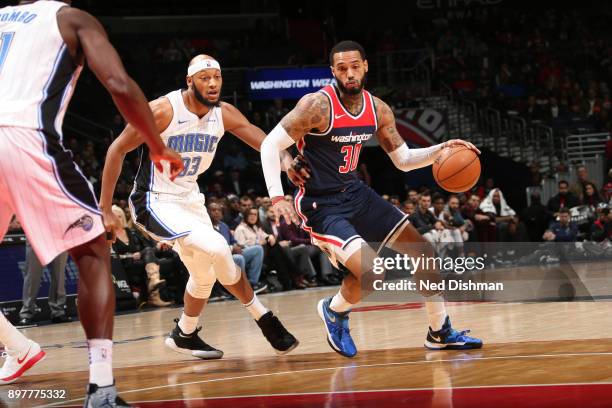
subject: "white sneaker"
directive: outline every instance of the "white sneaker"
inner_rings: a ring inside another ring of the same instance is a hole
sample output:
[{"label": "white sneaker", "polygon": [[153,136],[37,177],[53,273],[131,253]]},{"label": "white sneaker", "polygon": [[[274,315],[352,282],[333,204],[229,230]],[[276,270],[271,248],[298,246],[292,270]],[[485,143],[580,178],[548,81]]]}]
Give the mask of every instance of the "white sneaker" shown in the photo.
[{"label": "white sneaker", "polygon": [[0,385],[10,384],[18,379],[29,369],[45,357],[45,352],[41,350],[40,345],[32,340],[29,340],[29,347],[21,353],[8,350],[2,353],[5,358],[5,362],[0,371]]}]

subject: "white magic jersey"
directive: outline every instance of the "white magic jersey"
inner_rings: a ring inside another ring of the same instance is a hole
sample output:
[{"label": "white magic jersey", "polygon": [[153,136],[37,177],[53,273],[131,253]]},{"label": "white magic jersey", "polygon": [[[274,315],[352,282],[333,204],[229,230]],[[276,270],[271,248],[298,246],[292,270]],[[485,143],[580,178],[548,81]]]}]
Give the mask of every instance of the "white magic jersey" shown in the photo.
[{"label": "white magic jersey", "polygon": [[0,8],[0,126],[11,126],[45,130],[61,140],[61,128],[64,115],[82,67],[75,65],[61,36],[57,22],[57,13],[60,8],[68,5],[61,2],[44,0],[25,5]]},{"label": "white magic jersey", "polygon": [[172,182],[168,176],[169,172],[167,166],[161,174],[148,158],[148,149],[143,148],[140,167],[135,182],[135,190],[178,195],[184,195],[194,192],[199,192],[197,177],[210,167],[219,143],[224,133],[224,128],[221,107],[212,107],[208,113],[201,118],[188,110],[184,103],[181,90],[176,90],[166,95],[172,106],[173,112],[173,117],[169,125],[161,134],[161,138],[168,147],[178,152],[182,157],[185,167],[182,173]]}]

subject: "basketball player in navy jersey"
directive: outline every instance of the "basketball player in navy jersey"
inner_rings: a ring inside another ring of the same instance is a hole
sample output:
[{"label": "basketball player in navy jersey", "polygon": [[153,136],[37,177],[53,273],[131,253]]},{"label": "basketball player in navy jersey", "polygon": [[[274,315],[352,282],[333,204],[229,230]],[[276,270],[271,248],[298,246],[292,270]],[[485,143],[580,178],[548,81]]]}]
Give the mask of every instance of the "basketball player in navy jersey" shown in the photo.
[{"label": "basketball player in navy jersey", "polygon": [[[47,264],[60,253],[68,251],[79,267],[78,312],[88,341],[90,368],[90,381],[85,407],[122,407],[128,405],[117,396],[112,370],[112,338],[115,295],[111,279],[109,246],[106,240],[104,222],[91,186],[72,160],[72,155],[62,146],[62,121],[75,86],[85,61],[111,95],[116,105],[127,121],[139,130],[149,147],[151,161],[160,169],[166,160],[170,178],[174,178],[184,167],[179,155],[164,145],[156,128],[152,113],[140,88],[126,73],[118,55],[110,43],[100,23],[88,13],[69,7],[70,1],[22,1],[19,5],[0,8],[0,237],[4,235],[13,213],[17,215],[32,246],[42,264]],[[25,338],[0,313],[0,340],[7,349],[7,359],[0,373],[0,383],[7,383],[15,380],[44,356],[39,345]]]},{"label": "basketball player in navy jersey", "polygon": [[[208,301],[213,285],[217,280],[238,298],[256,322],[271,345],[278,354],[287,354],[300,343],[284,327],[276,316],[259,301],[243,271],[235,265],[228,242],[213,226],[206,209],[204,196],[200,191],[197,178],[208,169],[214,159],[218,146],[226,131],[234,135],[255,149],[259,149],[266,133],[249,122],[236,107],[220,100],[222,85],[221,67],[218,61],[204,54],[193,57],[187,69],[186,82],[187,88],[173,91],[151,102],[156,124],[164,142],[181,153],[186,168],[172,183],[163,172],[155,171],[146,154],[141,156],[141,161],[129,202],[133,220],[138,227],[155,240],[169,243],[179,255],[190,275],[184,295],[184,308],[172,331],[165,341],[166,346],[179,353],[203,359],[217,359],[223,357],[223,352],[205,343],[199,336],[198,321]],[[111,207],[114,189],[126,154],[143,144],[138,129],[128,125],[110,147],[107,155],[102,179],[101,206],[107,218],[113,217],[105,212]],[[291,156],[284,152],[283,159],[286,168],[291,166]]]},{"label": "basketball player in navy jersey", "polygon": [[[262,163],[268,191],[278,216],[282,215],[288,222],[298,220],[292,205],[285,200],[280,177],[279,152],[296,143],[311,174],[296,195],[294,204],[303,228],[310,233],[313,242],[328,254],[333,263],[341,263],[350,271],[337,294],[318,303],[317,309],[327,332],[328,343],[338,353],[347,357],[356,356],[357,349],[350,335],[348,317],[351,308],[362,299],[362,283],[372,274],[373,260],[384,247],[406,253],[406,244],[412,243],[418,247],[418,254],[433,255],[433,250],[408,221],[408,216],[382,198],[358,179],[356,168],[363,144],[374,135],[399,170],[406,171],[431,165],[446,147],[461,145],[480,153],[473,144],[460,140],[452,140],[427,148],[409,149],[396,128],[393,113],[387,104],[364,89],[368,65],[363,47],[352,41],[343,41],[334,46],[330,54],[330,65],[337,84],[327,86],[315,93],[305,95],[268,135],[261,148]],[[445,309],[444,300],[440,292],[424,292],[429,325],[425,346],[431,349],[469,349],[482,347],[481,340],[467,336],[467,331],[457,331],[452,328]],[[438,271],[423,269],[416,272],[415,279],[440,282]],[[373,249],[368,243],[378,245]]]}]

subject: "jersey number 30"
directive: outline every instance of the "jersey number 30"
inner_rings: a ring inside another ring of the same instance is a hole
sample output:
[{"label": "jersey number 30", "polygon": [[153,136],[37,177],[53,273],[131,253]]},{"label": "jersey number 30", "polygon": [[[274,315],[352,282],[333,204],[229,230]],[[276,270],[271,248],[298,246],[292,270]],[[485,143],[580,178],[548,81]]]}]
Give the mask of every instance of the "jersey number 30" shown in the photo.
[{"label": "jersey number 30", "polygon": [[13,32],[4,32],[0,34],[0,73],[1,73],[3,65],[5,61],[13,38],[15,33]]},{"label": "jersey number 30", "polygon": [[339,167],[339,173],[347,173],[356,169],[359,159],[360,152],[362,147],[362,143],[359,143],[355,145],[346,145],[341,148],[341,153],[345,153],[344,160],[345,164]]}]

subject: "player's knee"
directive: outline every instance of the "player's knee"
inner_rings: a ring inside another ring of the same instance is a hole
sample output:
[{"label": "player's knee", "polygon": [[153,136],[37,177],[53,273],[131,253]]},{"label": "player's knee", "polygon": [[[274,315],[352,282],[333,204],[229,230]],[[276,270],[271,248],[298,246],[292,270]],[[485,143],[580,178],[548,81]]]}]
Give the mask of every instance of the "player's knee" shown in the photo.
[{"label": "player's knee", "polygon": [[226,286],[230,286],[234,285],[238,283],[242,276],[242,271],[238,265],[234,263],[233,258],[231,263],[224,266],[218,270],[216,270],[216,274],[217,278],[222,285]]},{"label": "player's knee", "polygon": [[188,281],[186,287],[186,291],[193,297],[199,299],[205,299],[209,298],[213,288],[215,281],[213,277],[212,281],[208,280],[198,279],[193,276],[191,276]]}]

